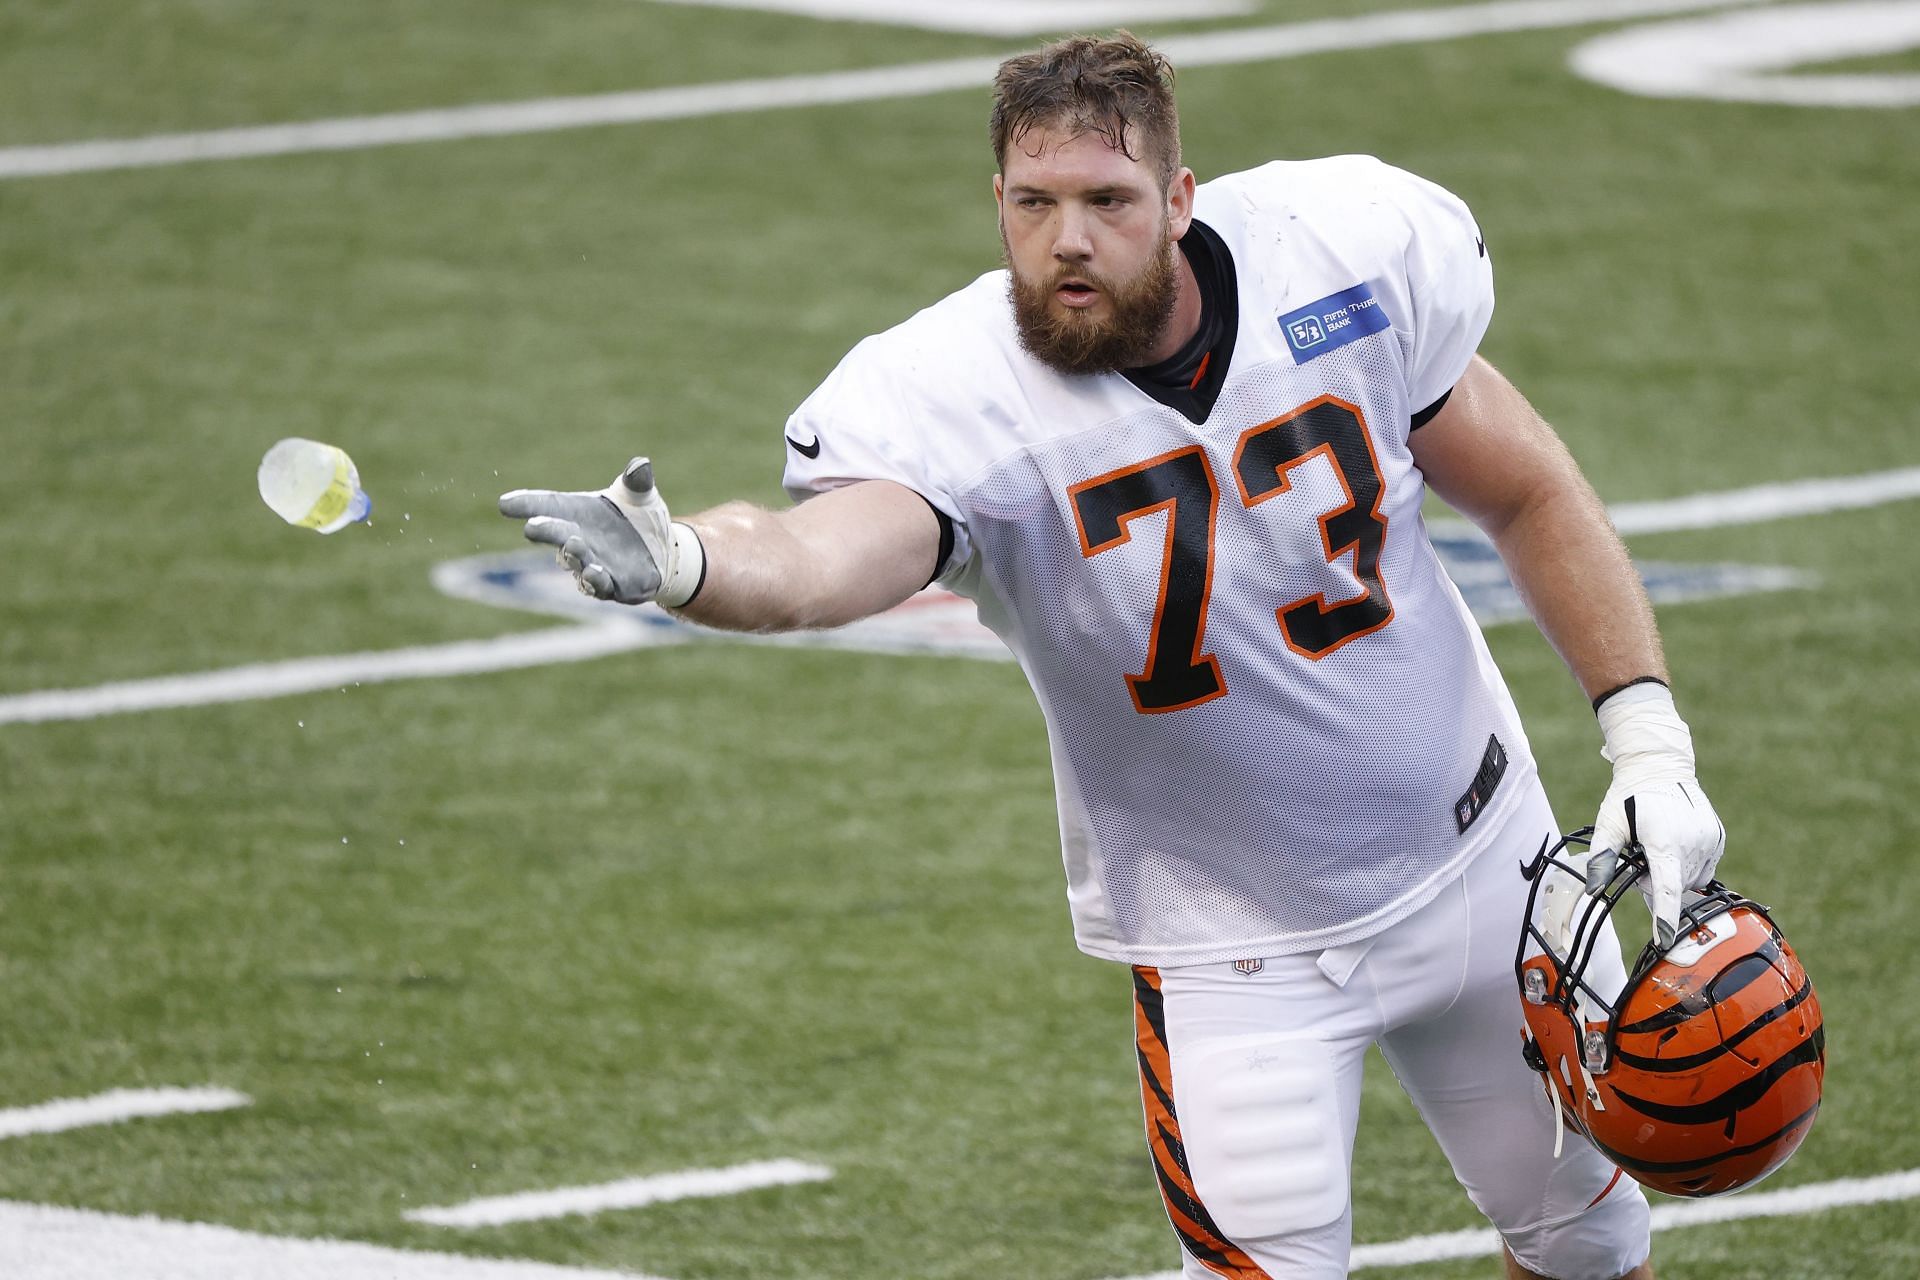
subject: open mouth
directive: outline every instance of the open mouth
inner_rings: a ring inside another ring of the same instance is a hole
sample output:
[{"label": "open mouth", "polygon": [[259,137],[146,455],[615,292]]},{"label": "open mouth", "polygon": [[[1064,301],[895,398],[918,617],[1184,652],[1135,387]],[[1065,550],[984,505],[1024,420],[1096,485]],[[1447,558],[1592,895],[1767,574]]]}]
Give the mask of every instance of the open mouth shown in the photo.
[{"label": "open mouth", "polygon": [[1066,305],[1074,307],[1084,307],[1092,305],[1099,297],[1099,292],[1085,281],[1069,279],[1056,286],[1055,295]]}]

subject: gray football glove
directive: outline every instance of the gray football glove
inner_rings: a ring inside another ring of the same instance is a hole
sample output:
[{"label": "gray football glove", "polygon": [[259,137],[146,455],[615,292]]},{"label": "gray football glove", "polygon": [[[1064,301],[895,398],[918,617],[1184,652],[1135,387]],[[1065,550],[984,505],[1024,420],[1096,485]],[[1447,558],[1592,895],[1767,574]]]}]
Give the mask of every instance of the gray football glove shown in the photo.
[{"label": "gray football glove", "polygon": [[655,487],[650,460],[636,456],[614,482],[601,492],[516,489],[499,497],[499,509],[504,516],[527,520],[523,532],[528,539],[555,547],[559,561],[573,573],[582,593],[635,606],[653,600],[675,609],[691,601],[704,581],[705,561],[700,541],[690,526],[672,520]]}]

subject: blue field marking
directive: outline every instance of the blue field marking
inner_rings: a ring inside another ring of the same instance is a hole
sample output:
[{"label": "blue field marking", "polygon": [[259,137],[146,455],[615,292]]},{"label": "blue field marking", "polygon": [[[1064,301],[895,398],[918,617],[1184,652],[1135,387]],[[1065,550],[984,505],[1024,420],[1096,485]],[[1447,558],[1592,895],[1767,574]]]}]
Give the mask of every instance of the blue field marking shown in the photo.
[{"label": "blue field marking", "polygon": [[[84,687],[0,695],[0,724],[62,721],[271,698],[364,683],[461,676],[596,659],[639,649],[716,639],[747,644],[1005,660],[1011,657],[997,637],[977,620],[973,603],[933,586],[886,612],[834,630],[763,634],[723,633],[678,620],[652,604],[634,608],[586,598],[546,552],[527,550],[444,562],[433,569],[432,583],[449,596],[507,609],[562,617],[575,624],[445,644],[268,662]],[[1920,468],[1845,481],[1819,481],[1617,508],[1616,523],[1624,530],[1706,527],[1852,508],[1920,496]],[[1438,554],[1482,625],[1498,625],[1527,616],[1493,549],[1466,526],[1444,521],[1429,527]],[[1816,586],[1815,575],[1776,566],[1642,562],[1637,565],[1656,604]]]},{"label": "blue field marking", "polygon": [[[1811,587],[1818,584],[1815,575],[1786,567],[1732,563],[1696,563],[1635,560],[1649,597],[1658,605]],[[1488,626],[1524,620],[1529,616],[1493,545],[1471,533],[1435,530],[1431,536],[1445,568],[1481,625]]]},{"label": "blue field marking", "polygon": [[[472,557],[440,564],[433,573],[435,586],[451,596],[493,606],[581,621],[651,629],[661,644],[679,640],[720,639],[886,653],[939,654],[977,658],[1011,659],[1000,640],[976,620],[972,603],[934,586],[887,612],[840,629],[744,637],[696,626],[653,606],[632,607],[582,596],[571,577],[546,551],[529,550]],[[1636,562],[1649,596],[1658,605],[1809,587],[1818,581],[1811,574],[1779,566],[1722,563]],[[1529,615],[1492,545],[1472,532],[1441,526],[1430,532],[1440,559],[1478,621],[1487,627],[1523,620]]]}]

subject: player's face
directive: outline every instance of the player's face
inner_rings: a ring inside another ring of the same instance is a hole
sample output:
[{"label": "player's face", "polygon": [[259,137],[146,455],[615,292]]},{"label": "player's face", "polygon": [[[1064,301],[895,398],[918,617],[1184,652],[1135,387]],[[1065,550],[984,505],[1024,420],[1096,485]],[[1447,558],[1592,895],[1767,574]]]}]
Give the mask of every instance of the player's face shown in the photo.
[{"label": "player's face", "polygon": [[1012,299],[1023,345],[1037,358],[1067,374],[1103,372],[1150,363],[1172,317],[1178,295],[1174,241],[1184,235],[1191,220],[1192,174],[1183,168],[1164,189],[1150,160],[1132,158],[1097,134],[1035,127],[1007,149],[1005,172],[994,179],[1003,243],[1012,278]]}]

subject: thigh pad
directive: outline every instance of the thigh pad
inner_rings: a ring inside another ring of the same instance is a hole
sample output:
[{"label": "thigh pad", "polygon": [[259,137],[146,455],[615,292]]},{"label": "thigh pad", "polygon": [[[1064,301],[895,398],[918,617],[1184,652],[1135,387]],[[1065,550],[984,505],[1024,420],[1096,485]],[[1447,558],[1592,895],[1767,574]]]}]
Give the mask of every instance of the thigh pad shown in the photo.
[{"label": "thigh pad", "polygon": [[1173,1086],[1182,1139],[1196,1193],[1223,1234],[1236,1242],[1255,1241],[1319,1228],[1340,1219],[1348,1205],[1348,1173],[1335,1068],[1330,1049],[1319,1039],[1297,1035],[1256,1035],[1206,1041],[1172,1053]]}]

